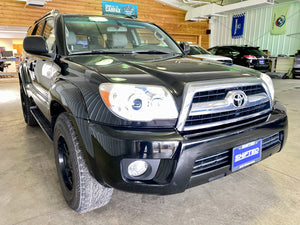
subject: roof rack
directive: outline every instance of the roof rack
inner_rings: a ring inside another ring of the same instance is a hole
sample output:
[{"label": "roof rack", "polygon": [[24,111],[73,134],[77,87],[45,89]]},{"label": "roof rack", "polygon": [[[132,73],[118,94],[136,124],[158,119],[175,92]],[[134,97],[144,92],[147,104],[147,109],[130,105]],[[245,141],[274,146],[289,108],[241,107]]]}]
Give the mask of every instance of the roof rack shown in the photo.
[{"label": "roof rack", "polygon": [[50,11],[43,16],[34,22],[36,23],[43,19],[44,18],[50,15],[52,15],[60,13],[59,10],[55,9],[54,9]]}]

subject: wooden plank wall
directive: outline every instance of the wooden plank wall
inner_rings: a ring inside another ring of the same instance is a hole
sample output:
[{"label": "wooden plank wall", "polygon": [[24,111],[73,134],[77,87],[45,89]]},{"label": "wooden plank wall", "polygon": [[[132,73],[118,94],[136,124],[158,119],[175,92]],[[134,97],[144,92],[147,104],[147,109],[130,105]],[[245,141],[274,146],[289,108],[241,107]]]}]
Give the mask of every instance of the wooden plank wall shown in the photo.
[{"label": "wooden plank wall", "polygon": [[[206,30],[209,29],[209,25],[208,21],[196,22],[187,22],[184,20],[185,12],[163,4],[154,0],[112,0],[110,1],[134,4],[138,5],[138,19],[153,22],[162,27],[178,41],[184,40],[188,41],[192,40],[196,41],[205,48],[209,48],[209,35],[206,34]],[[14,0],[0,0],[0,25],[13,26],[30,26],[33,22],[52,9],[58,9],[61,13],[67,13],[101,15],[102,13],[102,0],[53,0],[49,2],[43,7],[25,6],[25,2]]]}]

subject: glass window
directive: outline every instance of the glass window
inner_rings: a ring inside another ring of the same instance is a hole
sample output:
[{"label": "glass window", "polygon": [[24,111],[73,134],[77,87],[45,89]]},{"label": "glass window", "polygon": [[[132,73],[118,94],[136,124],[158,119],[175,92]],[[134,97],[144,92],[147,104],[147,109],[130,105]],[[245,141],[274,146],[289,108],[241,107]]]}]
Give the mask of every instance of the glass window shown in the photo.
[{"label": "glass window", "polygon": [[217,50],[216,53],[217,55],[232,56],[236,56],[241,53],[239,53],[239,52],[230,48],[221,48]]},{"label": "glass window", "polygon": [[190,51],[189,55],[195,55],[206,54],[210,54],[209,52],[202,48],[198,46],[190,46]]},{"label": "glass window", "polygon": [[214,55],[216,54],[217,49],[216,48],[212,48],[211,50],[210,48],[210,52]]},{"label": "glass window", "polygon": [[241,53],[237,51],[232,49],[229,51],[229,55],[234,56],[234,57],[240,54]]},{"label": "glass window", "polygon": [[30,26],[27,32],[27,36],[31,35],[33,33],[34,27],[35,26]]},{"label": "glass window", "polygon": [[258,49],[254,48],[245,48],[244,50],[244,54],[247,55],[253,55],[258,57],[262,56],[267,57],[267,55],[263,52]]},{"label": "glass window", "polygon": [[40,35],[41,36],[43,31],[44,23],[44,21],[43,21],[39,23],[38,23],[35,27],[32,33],[32,35]]},{"label": "glass window", "polygon": [[45,24],[43,35],[43,36],[45,39],[48,47],[49,53],[54,53],[55,51],[54,43],[55,43],[54,25],[54,20],[52,19],[48,19]]},{"label": "glass window", "polygon": [[145,22],[127,20],[123,19],[109,19],[104,17],[98,16],[85,17],[81,16],[76,17],[72,16],[64,16],[65,28],[66,44],[69,52],[72,53],[87,51],[98,50],[116,52],[131,52],[142,51],[146,52],[153,51],[160,51],[166,53],[172,53],[181,54],[181,51],[173,40],[163,31],[156,26]]}]

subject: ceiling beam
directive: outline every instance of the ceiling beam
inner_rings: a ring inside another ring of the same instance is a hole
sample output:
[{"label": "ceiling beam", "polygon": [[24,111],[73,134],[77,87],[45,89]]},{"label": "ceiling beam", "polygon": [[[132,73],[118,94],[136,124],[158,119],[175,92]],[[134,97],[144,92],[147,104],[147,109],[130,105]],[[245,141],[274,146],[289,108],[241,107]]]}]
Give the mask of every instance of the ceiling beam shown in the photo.
[{"label": "ceiling beam", "polygon": [[223,6],[214,3],[207,5],[194,8],[193,8],[187,11],[185,18],[186,21],[197,20],[203,18],[205,18],[219,14],[229,13],[229,12],[248,9],[251,8],[261,7],[262,6],[274,4],[274,0],[247,0],[249,1],[244,1],[236,3]]},{"label": "ceiling beam", "polygon": [[183,1],[173,0],[155,0],[164,4],[166,4],[173,7],[181,10],[186,11],[193,9],[193,7],[189,6],[190,5],[184,3]]}]

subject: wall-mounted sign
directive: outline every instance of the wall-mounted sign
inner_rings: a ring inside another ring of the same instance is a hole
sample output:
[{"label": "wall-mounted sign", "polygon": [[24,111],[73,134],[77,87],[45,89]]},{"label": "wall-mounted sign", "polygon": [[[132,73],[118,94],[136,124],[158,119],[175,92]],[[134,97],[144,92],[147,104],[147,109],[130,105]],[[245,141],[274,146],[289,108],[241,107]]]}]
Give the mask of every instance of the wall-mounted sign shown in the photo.
[{"label": "wall-mounted sign", "polygon": [[135,18],[137,18],[137,5],[131,4],[114,2],[106,1],[102,1],[102,11],[103,15],[108,15],[123,16],[127,16]]},{"label": "wall-mounted sign", "polygon": [[281,35],[286,33],[287,22],[287,17],[289,6],[290,5],[282,5],[284,6],[273,7],[272,19],[271,23],[271,27],[270,31],[271,35]]},{"label": "wall-mounted sign", "polygon": [[241,13],[243,14],[238,14],[233,16],[232,25],[232,38],[242,38],[244,29],[245,13]]}]

